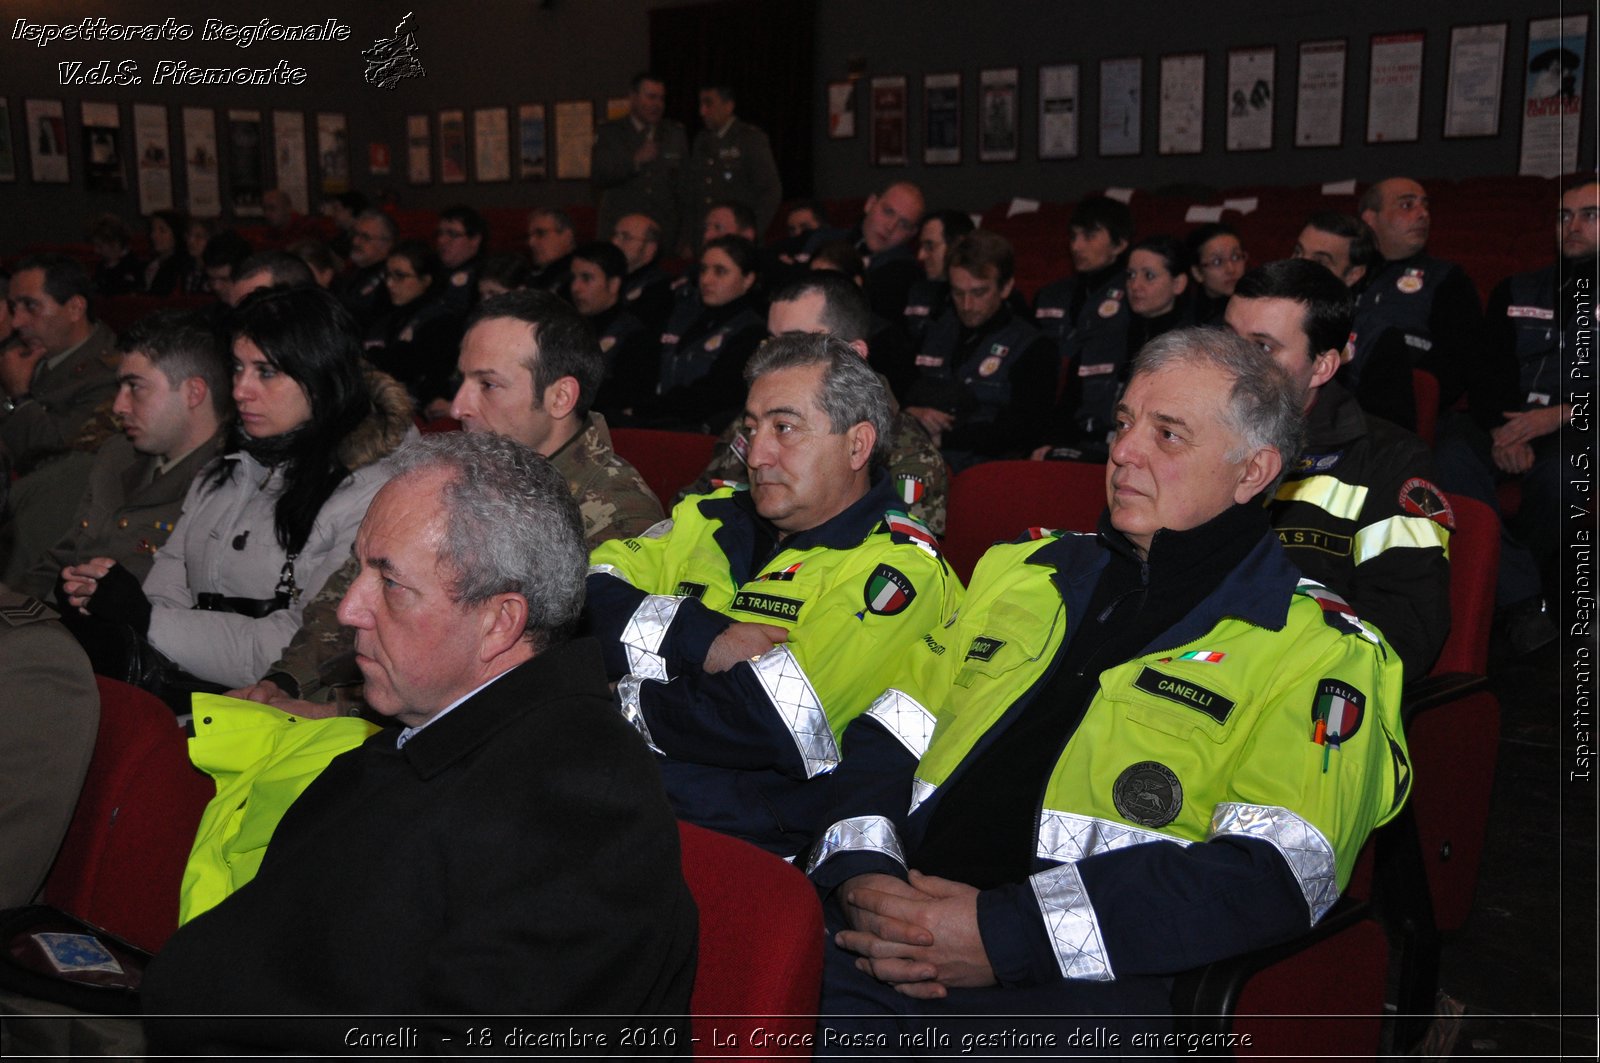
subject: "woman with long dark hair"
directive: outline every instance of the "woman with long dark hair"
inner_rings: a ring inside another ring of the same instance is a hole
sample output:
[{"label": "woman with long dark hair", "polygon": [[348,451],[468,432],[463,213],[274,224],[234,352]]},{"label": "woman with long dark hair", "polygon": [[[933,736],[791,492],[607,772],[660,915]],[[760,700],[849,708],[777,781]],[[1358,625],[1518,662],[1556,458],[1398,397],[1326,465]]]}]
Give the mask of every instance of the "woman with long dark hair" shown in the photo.
[{"label": "woman with long dark hair", "polygon": [[317,287],[263,289],[248,296],[228,322],[234,358],[233,396],[238,413],[225,453],[191,483],[180,520],[141,587],[125,570],[102,558],[83,566],[64,584],[70,603],[104,619],[125,623],[184,671],[207,682],[238,688],[254,682],[280,654],[300,624],[303,606],[345,560],[369,501],[389,476],[386,458],[411,431],[411,407],[398,385],[364,371],[353,321],[334,297]]},{"label": "woman with long dark hair", "polygon": [[195,262],[187,250],[185,239],[189,226],[187,216],[175,210],[158,210],[149,216],[149,235],[153,256],[145,266],[142,290],[147,294],[165,296],[184,289],[186,280],[195,268]]}]

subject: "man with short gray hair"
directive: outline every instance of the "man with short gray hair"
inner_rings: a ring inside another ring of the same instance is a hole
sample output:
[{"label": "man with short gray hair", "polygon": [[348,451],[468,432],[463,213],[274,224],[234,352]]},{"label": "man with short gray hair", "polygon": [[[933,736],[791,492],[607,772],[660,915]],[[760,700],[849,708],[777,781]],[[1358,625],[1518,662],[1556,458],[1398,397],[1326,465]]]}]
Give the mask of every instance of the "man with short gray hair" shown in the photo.
[{"label": "man with short gray hair", "polygon": [[[329,1028],[318,1022],[238,1023],[231,1014],[396,1014],[430,1016],[418,1032],[431,1049],[465,1042],[474,1015],[636,1015],[683,1028],[695,969],[696,913],[681,873],[676,826],[649,755],[611,706],[599,648],[589,639],[570,637],[584,602],[585,551],[577,508],[561,475],[538,453],[502,436],[455,433],[430,436],[396,452],[396,476],[375,496],[354,542],[361,572],[340,606],[340,620],[353,628],[370,706],[399,723],[331,762],[283,816],[255,879],[179,930],[147,972],[143,998],[147,1012],[219,1017],[150,1025],[153,1045],[218,1054],[287,1051],[327,1054]],[[306,904],[331,881],[363,901],[355,905]]]},{"label": "man with short gray hair", "polygon": [[836,1034],[926,1031],[945,1023],[964,1034],[1063,1031],[1062,1015],[1095,1014],[1121,1035],[1163,1028],[1173,974],[1306,932],[1335,902],[1371,829],[1399,812],[1410,778],[1399,717],[1401,665],[1376,631],[1289,562],[1261,507],[1301,439],[1300,393],[1262,348],[1216,329],[1182,329],[1147,344],[1117,407],[1106,477],[1107,509],[1096,536],[1040,531],[990,550],[978,564],[956,624],[926,634],[938,652],[910,668],[852,725],[834,792],[840,800],[809,861],[812,878],[829,896],[831,931],[821,1010]]},{"label": "man with short gray hair", "polygon": [[832,772],[840,760],[839,734],[880,689],[883,663],[930,651],[918,640],[953,617],[961,591],[926,526],[906,513],[882,467],[890,426],[888,396],[883,383],[849,343],[826,334],[777,335],[756,352],[745,369],[750,385],[743,418],[748,488],[725,486],[677,504],[669,520],[634,538],[601,544],[591,555],[590,628],[600,638],[624,713],[661,755],[664,780],[680,817],[791,856],[805,846],[818,826]]}]

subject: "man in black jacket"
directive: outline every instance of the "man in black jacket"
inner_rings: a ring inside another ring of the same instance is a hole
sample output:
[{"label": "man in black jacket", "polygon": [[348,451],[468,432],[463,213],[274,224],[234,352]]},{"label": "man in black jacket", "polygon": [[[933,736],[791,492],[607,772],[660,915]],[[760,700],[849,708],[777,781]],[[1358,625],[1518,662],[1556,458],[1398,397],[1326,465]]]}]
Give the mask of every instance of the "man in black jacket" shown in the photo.
[{"label": "man in black jacket", "polygon": [[142,998],[151,1015],[259,1016],[147,1022],[153,1048],[218,1055],[278,1051],[336,1054],[347,1044],[352,1015],[404,1015],[410,1046],[436,1052],[470,1047],[484,1015],[561,1016],[550,1029],[566,1030],[577,1015],[638,1016],[645,1024],[683,1027],[676,1043],[687,1047],[686,1012],[695,969],[696,914],[680,870],[676,828],[650,755],[614,709],[595,642],[568,638],[582,606],[586,559],[575,501],[550,463],[515,442],[486,434],[450,433],[412,444],[397,454],[398,473],[374,500],[354,544],[362,572],[340,606],[340,620],[353,628],[369,706],[400,723],[332,762],[283,816],[256,879],[179,930],[147,972]]}]

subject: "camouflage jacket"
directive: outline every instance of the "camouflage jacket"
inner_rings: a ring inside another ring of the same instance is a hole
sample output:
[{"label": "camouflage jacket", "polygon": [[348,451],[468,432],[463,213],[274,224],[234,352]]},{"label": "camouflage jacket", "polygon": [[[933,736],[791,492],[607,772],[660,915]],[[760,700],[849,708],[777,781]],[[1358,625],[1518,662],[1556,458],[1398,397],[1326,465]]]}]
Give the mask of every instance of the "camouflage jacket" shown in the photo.
[{"label": "camouflage jacket", "polygon": [[[943,458],[920,423],[902,410],[891,395],[891,433],[887,473],[901,501],[906,504],[911,515],[916,517],[936,535],[942,537],[945,531],[948,488],[947,470]],[[743,422],[737,418],[720,437],[711,461],[695,482],[678,493],[678,501],[692,494],[707,494],[716,488],[713,482],[744,483],[747,473],[740,446],[736,440]]]},{"label": "camouflage jacket", "polygon": [[[579,507],[587,546],[591,548],[606,540],[636,536],[663,518],[662,506],[635,468],[613,452],[607,424],[601,415],[590,412],[583,429],[549,459],[566,479]],[[338,604],[360,571],[353,557],[332,576],[304,610],[302,625],[279,660],[265,675],[292,696],[323,702],[340,701],[351,714],[361,707],[350,695],[361,680],[353,660],[353,631],[340,625],[336,616]]]}]

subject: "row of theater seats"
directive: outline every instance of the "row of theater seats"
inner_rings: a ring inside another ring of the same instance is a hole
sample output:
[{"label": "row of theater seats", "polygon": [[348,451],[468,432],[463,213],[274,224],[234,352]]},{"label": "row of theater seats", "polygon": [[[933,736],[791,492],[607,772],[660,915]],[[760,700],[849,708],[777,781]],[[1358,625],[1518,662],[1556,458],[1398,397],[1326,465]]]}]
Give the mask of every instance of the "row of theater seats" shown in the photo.
[{"label": "row of theater seats", "polygon": [[[1560,197],[1557,179],[1519,176],[1424,179],[1434,223],[1428,250],[1434,256],[1461,264],[1485,300],[1494,285],[1507,275],[1544,266],[1554,256],[1553,213]],[[1182,235],[1196,224],[1186,220],[1191,207],[1220,207],[1226,200],[1255,201],[1251,210],[1225,209],[1221,218],[1240,232],[1242,243],[1257,263],[1287,257],[1308,215],[1322,210],[1356,213],[1357,197],[1352,193],[1325,194],[1321,185],[1291,186],[1248,185],[1217,189],[1135,191],[1131,203],[1138,237],[1163,233]],[[1074,201],[1042,201],[1017,213],[1017,201],[1006,199],[981,211],[981,225],[1008,238],[1016,251],[1016,285],[1027,298],[1069,270],[1064,240]],[[527,210],[520,207],[493,207],[480,210],[488,227],[486,252],[521,252],[526,246]],[[410,208],[390,208],[401,236],[432,243],[437,211]],[[564,205],[580,241],[610,235],[596,233],[597,209],[587,202]],[[861,216],[863,197],[827,199],[823,204],[834,224],[849,227]],[[273,233],[264,225],[239,225],[236,229],[259,249],[278,246]],[[61,243],[28,248],[73,253],[92,266],[95,260],[88,243]],[[767,238],[780,239],[790,203],[778,212]],[[333,236],[332,222],[317,218],[327,236]]]},{"label": "row of theater seats", "polygon": [[[1459,525],[1452,542],[1452,596],[1456,624],[1435,672],[1408,688],[1407,725],[1415,776],[1408,813],[1374,835],[1340,904],[1304,939],[1188,973],[1177,981],[1173,1002],[1183,1033],[1249,1033],[1251,1046],[1239,1055],[1330,1054],[1372,1055],[1381,1044],[1402,1047],[1419,1036],[1432,1003],[1437,961],[1436,931],[1458,928],[1470,909],[1483,840],[1498,732],[1498,704],[1483,683],[1498,543],[1492,512],[1468,499],[1451,497]],[[137,689],[101,678],[102,722],[90,771],[71,829],[44,891],[43,901],[120,939],[129,958],[158,949],[175,927],[179,879],[199,817],[214,788],[188,764],[183,736],[166,707]],[[754,1028],[803,1034],[816,1005],[824,943],[819,905],[808,883],[795,869],[746,844],[683,824],[685,872],[701,910],[700,973],[694,996],[697,1057],[734,1052],[727,1033]],[[949,547],[971,560],[987,543],[1040,523],[1090,531],[1103,503],[1103,469],[1068,463],[998,462],[963,471],[952,484]],[[133,993],[63,985],[16,962],[18,940],[39,929],[68,929],[54,912],[35,908],[0,914],[0,989],[100,1013],[132,1012],[137,1004]],[[637,458],[665,451],[663,434],[617,432],[619,451]],[[710,437],[685,437],[679,456],[708,449]],[[652,483],[671,497],[674,485],[659,468]],[[1384,1019],[1386,989],[1396,1016]]]}]

